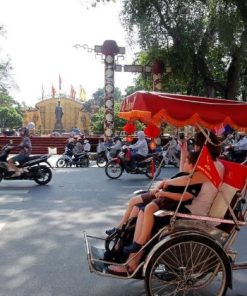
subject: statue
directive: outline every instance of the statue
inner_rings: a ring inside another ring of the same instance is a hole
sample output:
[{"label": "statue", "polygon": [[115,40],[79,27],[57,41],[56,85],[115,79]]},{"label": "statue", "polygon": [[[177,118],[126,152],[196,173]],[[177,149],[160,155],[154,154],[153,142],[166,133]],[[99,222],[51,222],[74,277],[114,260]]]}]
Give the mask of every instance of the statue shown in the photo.
[{"label": "statue", "polygon": [[60,105],[60,101],[58,101],[58,103],[55,109],[55,113],[56,119],[55,126],[54,130],[57,131],[62,131],[63,127],[62,122],[63,113],[64,115],[62,107]]}]

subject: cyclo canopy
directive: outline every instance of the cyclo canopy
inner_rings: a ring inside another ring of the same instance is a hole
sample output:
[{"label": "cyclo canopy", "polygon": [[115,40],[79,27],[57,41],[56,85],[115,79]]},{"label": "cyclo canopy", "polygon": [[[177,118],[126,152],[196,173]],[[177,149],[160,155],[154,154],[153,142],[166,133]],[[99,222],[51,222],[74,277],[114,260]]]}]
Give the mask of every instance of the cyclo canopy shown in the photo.
[{"label": "cyclo canopy", "polygon": [[247,103],[237,101],[221,99],[173,94],[152,92],[138,91],[125,98],[121,106],[118,116],[128,121],[140,120],[146,124],[152,123],[159,127],[162,122],[170,123],[175,126],[180,127],[187,125],[194,126],[199,125],[209,129],[216,128],[222,125],[229,125],[233,128],[242,131],[247,131]]}]

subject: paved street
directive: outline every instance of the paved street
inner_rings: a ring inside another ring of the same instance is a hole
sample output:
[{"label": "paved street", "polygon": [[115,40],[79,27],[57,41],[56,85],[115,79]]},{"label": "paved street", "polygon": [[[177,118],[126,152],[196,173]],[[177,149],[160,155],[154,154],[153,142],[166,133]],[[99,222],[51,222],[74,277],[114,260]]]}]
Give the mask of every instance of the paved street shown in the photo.
[{"label": "paved street", "polygon": [[[105,175],[104,170],[94,166],[87,168],[58,169],[53,172],[53,178],[50,184],[46,186],[38,186],[32,181],[1,181],[0,187],[0,296],[82,296],[86,295],[135,296],[145,295],[143,282],[134,280],[128,281],[105,278],[89,273],[82,234],[83,230],[95,235],[104,236],[104,230],[116,224],[127,203],[132,191],[147,187],[150,181],[144,176],[138,176],[124,174],[119,180],[109,180]],[[234,272],[233,290],[226,295],[235,296],[246,296],[246,271]],[[237,243],[240,259],[244,260],[246,230],[242,230],[241,238]],[[162,170],[162,176],[170,176],[177,171],[173,168],[167,168]],[[53,156],[52,162],[56,161]]]}]

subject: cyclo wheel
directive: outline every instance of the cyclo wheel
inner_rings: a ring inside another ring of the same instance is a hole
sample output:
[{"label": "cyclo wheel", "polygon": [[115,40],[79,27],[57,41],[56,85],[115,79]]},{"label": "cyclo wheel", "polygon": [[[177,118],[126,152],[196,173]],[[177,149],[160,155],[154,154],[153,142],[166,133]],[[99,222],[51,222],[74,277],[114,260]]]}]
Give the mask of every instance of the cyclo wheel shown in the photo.
[{"label": "cyclo wheel", "polygon": [[122,175],[123,171],[123,167],[118,163],[114,161],[110,161],[112,162],[108,162],[105,168],[105,172],[108,177],[112,179],[116,179],[120,177]]},{"label": "cyclo wheel", "polygon": [[[154,173],[156,176],[157,177],[159,176],[161,172],[160,163],[160,162],[154,159],[153,162],[154,160]],[[147,163],[147,172],[145,174],[149,179],[153,179],[153,176],[151,168],[152,164],[151,161]]]},{"label": "cyclo wheel", "polygon": [[218,244],[204,236],[192,234],[193,235],[182,235],[171,239],[165,242],[153,255],[148,264],[145,276],[145,285],[148,296],[166,296],[170,295],[185,296],[222,296],[226,293],[231,277],[228,266],[229,264],[228,259],[224,251]]}]

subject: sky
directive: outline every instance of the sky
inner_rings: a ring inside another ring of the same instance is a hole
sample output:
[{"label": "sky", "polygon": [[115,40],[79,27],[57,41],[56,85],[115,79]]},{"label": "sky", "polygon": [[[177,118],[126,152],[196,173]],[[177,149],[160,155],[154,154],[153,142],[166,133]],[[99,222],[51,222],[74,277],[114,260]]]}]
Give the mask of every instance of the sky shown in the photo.
[{"label": "sky", "polygon": [[[43,84],[44,95],[50,97],[52,83],[58,92],[60,75],[62,83],[62,93],[70,94],[70,87],[73,86],[77,92],[76,96],[79,96],[79,88],[80,84],[85,89],[87,99],[91,99],[92,93],[104,87],[104,65],[100,57],[83,49],[74,49],[73,44],[87,44],[90,49],[97,45],[102,45],[105,40],[115,40],[119,46],[127,47],[124,60],[119,59],[117,63],[124,64],[132,64],[134,57],[134,50],[128,46],[125,32],[119,21],[119,13],[121,9],[121,0],[116,0],[116,3],[109,2],[105,6],[103,3],[97,4],[96,8],[92,8],[87,0],[0,0],[0,24],[3,24],[6,31],[5,37],[0,37],[0,58],[9,56],[13,69],[11,76],[17,86],[8,91],[19,102],[24,102],[29,106],[34,106],[41,98]],[[133,85],[134,73],[115,72],[115,86],[120,88],[123,93],[126,86]]]}]

